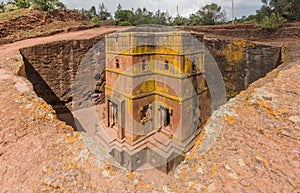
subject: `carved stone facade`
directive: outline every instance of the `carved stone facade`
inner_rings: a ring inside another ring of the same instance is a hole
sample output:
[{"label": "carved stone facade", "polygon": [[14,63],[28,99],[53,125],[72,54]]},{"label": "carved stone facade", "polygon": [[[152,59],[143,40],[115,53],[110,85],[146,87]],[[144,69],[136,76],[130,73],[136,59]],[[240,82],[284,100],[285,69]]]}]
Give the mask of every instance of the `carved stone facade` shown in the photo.
[{"label": "carved stone facade", "polygon": [[167,173],[183,160],[185,153],[193,146],[193,142],[200,133],[200,126],[207,118],[207,90],[204,75],[204,52],[200,43],[187,32],[123,32],[111,34],[106,37],[106,60],[105,115],[104,132],[110,138],[109,142],[103,137],[111,154],[119,164],[132,171],[150,165]]}]

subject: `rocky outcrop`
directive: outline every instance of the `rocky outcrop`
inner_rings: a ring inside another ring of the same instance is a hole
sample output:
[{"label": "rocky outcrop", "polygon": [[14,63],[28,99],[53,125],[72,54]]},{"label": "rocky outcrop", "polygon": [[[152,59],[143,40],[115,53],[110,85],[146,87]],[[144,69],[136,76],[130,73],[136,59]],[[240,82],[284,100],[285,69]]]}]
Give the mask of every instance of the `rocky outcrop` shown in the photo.
[{"label": "rocky outcrop", "polygon": [[[104,84],[103,75],[100,76],[101,72],[98,72],[96,68],[99,64],[105,64],[105,58],[104,49],[105,47],[103,39],[104,35],[93,38],[82,40],[68,40],[44,44],[26,48],[20,50],[25,64],[25,71],[27,79],[33,84],[34,91],[48,103],[53,106],[57,113],[62,116],[61,118],[69,124],[75,126],[72,122],[73,117],[70,111],[72,108],[72,92],[74,92],[75,87],[82,92],[81,95],[82,100],[89,100],[93,97],[97,97],[96,102],[101,103],[101,97],[104,92]],[[96,73],[92,75],[81,74],[81,76],[86,77],[80,80],[87,80],[84,82],[78,82],[74,87],[74,84],[78,69],[82,63],[87,63],[90,65],[83,66],[92,70],[89,70]],[[92,80],[99,81],[97,87],[91,88],[90,82]],[[87,55],[92,47],[93,51]],[[95,60],[94,55],[98,55]]]},{"label": "rocky outcrop", "polygon": [[24,78],[16,76],[11,72],[0,69],[0,90],[1,88],[0,103],[0,160],[1,164],[0,169],[0,186],[1,192],[38,192],[41,186],[39,177],[42,176],[42,169],[50,159],[46,157],[53,145],[59,134],[62,138],[66,133],[72,133],[72,128],[67,126],[56,118],[55,111],[42,99],[36,96],[29,81]]},{"label": "rocky outcrop", "polygon": [[207,36],[204,40],[204,45],[210,52],[216,61],[223,76],[226,88],[227,98],[231,98],[235,96],[242,91],[246,89],[250,84],[259,79],[263,77],[269,72],[276,68],[281,62],[281,46],[275,46],[265,45],[260,43],[256,43],[244,40],[232,40],[219,38],[207,38]]},{"label": "rocky outcrop", "polygon": [[0,87],[2,91],[0,107],[1,128],[0,133],[0,163],[0,188],[5,191],[12,192],[53,192],[57,191],[92,192],[219,192],[287,192],[296,193],[299,189],[298,177],[299,173],[299,142],[300,114],[299,109],[300,81],[299,77],[300,69],[300,61],[283,64],[263,78],[250,85],[248,89],[229,101],[229,103],[221,107],[215,112],[207,123],[193,150],[187,154],[185,161],[178,167],[174,173],[168,176],[152,171],[129,173],[112,165],[104,160],[105,155],[94,141],[85,134],[75,132],[55,118],[55,114],[51,107],[33,93],[27,81],[8,72],[0,71]]},{"label": "rocky outcrop", "polygon": [[[67,22],[84,21],[88,23],[88,18],[84,15],[76,11],[70,10],[57,10],[51,14],[47,12],[35,10],[29,11],[31,10],[24,10],[25,14],[19,16],[8,20],[0,21],[0,44],[10,43],[21,39],[16,34],[21,31],[28,31],[40,27],[48,25],[52,23],[59,22],[67,24]],[[64,30],[59,29],[56,31],[52,31],[53,34],[58,33]],[[45,33],[44,32],[44,36],[52,34]],[[52,29],[48,29],[49,32]]]},{"label": "rocky outcrop", "polygon": [[300,171],[299,168],[299,141],[300,137],[299,132],[299,112],[300,84],[300,61],[282,65],[267,76],[251,85],[248,89],[230,101],[213,114],[204,129],[205,133],[202,138],[198,142],[191,154],[187,156],[186,163],[181,165],[176,172],[178,179],[173,182],[170,186],[178,188],[178,184],[187,187],[185,191],[228,192],[298,192],[300,184],[297,179]]}]

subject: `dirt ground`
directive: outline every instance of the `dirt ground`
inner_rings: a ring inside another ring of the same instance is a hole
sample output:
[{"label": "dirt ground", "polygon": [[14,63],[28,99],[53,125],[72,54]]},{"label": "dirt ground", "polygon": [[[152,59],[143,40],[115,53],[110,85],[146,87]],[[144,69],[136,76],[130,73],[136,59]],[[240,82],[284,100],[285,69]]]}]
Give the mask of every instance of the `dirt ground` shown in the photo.
[{"label": "dirt ground", "polygon": [[51,14],[50,13],[36,10],[25,9],[22,9],[11,12],[5,13],[1,13],[0,18],[0,45],[35,37],[43,37],[67,31],[92,28],[94,25],[82,14],[78,12],[70,10],[57,10]]},{"label": "dirt ground", "polygon": [[288,40],[286,41],[299,40],[300,38],[300,22],[293,22],[291,23],[287,23],[283,26],[277,29],[273,30],[266,30],[257,28],[254,24],[234,24],[236,25],[229,24],[225,25],[207,26],[191,26],[179,27],[180,29],[196,31],[197,32],[204,33],[208,36],[212,37],[217,36],[222,36],[228,38],[240,38],[255,41],[262,41],[266,42],[273,41],[283,41]]},{"label": "dirt ground", "polygon": [[114,32],[114,31],[122,29],[123,28],[111,26],[113,27],[106,27],[96,28],[92,29],[73,32],[67,32],[54,35],[46,37],[41,37],[23,40],[8,44],[7,44],[0,46],[0,50],[1,56],[0,54],[0,59],[5,59],[10,58],[19,53],[19,49],[26,47],[28,47],[40,44],[44,44],[55,41],[59,41],[77,39],[87,39],[93,37],[94,37],[105,34]]}]

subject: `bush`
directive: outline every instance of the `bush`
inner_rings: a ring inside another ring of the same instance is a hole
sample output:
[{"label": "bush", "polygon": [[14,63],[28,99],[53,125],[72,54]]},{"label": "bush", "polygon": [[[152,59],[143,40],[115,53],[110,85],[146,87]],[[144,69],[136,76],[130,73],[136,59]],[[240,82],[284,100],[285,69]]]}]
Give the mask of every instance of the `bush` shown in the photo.
[{"label": "bush", "polygon": [[98,16],[94,16],[92,19],[92,23],[96,25],[100,25],[100,18]]},{"label": "bush", "polygon": [[14,4],[11,3],[7,3],[9,4],[4,5],[4,10],[5,12],[9,12],[14,11],[19,9],[19,7]]},{"label": "bush", "polygon": [[115,21],[110,19],[111,20],[104,20],[100,21],[100,25],[103,26],[112,26],[116,25]]},{"label": "bush", "polygon": [[119,22],[119,26],[132,26],[132,23],[128,22],[129,21],[125,21],[120,23]]},{"label": "bush", "polygon": [[14,4],[20,8],[29,8],[31,5],[29,0],[14,0]]},{"label": "bush", "polygon": [[59,8],[64,9],[62,8],[66,8],[65,5],[58,0],[34,0],[32,1],[33,3],[32,8],[35,9],[43,11],[52,12],[56,9]]},{"label": "bush", "polygon": [[276,29],[283,25],[287,20],[279,14],[273,13],[269,16],[265,16],[261,22],[257,24],[257,26],[262,28],[265,29]]}]

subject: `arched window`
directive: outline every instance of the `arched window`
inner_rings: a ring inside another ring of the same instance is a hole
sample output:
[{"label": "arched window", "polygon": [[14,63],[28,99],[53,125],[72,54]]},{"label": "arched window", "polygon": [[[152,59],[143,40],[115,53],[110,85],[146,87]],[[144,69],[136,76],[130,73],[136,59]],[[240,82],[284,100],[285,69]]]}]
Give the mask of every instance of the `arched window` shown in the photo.
[{"label": "arched window", "polygon": [[116,59],[116,68],[119,68],[120,66],[119,59]]},{"label": "arched window", "polygon": [[145,71],[146,69],[146,61],[144,59],[142,62],[142,70]]},{"label": "arched window", "polygon": [[166,60],[164,64],[164,68],[165,70],[169,70],[169,62]]}]

